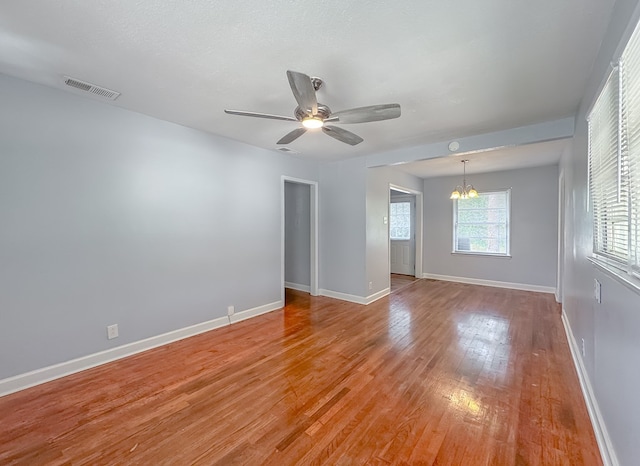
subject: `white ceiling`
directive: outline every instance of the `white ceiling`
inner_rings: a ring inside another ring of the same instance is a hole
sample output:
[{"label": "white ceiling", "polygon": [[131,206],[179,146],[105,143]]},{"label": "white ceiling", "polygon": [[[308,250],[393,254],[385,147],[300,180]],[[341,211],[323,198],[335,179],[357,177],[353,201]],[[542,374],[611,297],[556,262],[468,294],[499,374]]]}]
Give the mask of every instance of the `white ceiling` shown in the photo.
[{"label": "white ceiling", "polygon": [[112,104],[264,148],[277,149],[275,142],[298,123],[225,115],[223,108],[291,115],[296,105],[285,75],[287,68],[323,78],[325,85],[318,93],[319,100],[335,111],[347,108],[396,102],[402,105],[402,116],[395,120],[344,126],[366,140],[354,148],[319,133],[306,134],[288,146],[303,157],[330,160],[415,146],[561,118],[575,114],[615,0],[461,0],[454,2],[435,1],[341,0],[306,1],[296,0],[148,0],[31,0],[0,3],[0,73],[64,89],[62,75],[67,75],[123,93]]}]

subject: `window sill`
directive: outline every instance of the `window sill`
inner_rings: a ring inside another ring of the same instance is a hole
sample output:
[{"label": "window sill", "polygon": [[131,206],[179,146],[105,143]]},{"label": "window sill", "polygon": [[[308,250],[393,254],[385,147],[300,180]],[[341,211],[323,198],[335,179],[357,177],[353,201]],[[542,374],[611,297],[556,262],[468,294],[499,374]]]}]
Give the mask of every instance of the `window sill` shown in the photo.
[{"label": "window sill", "polygon": [[487,253],[475,252],[453,251],[450,254],[455,255],[474,256],[500,258],[511,259],[512,256],[507,254],[501,254]]},{"label": "window sill", "polygon": [[617,281],[636,293],[640,294],[640,279],[634,277],[624,270],[616,267],[602,260],[595,257],[587,257],[587,260],[599,269]]}]

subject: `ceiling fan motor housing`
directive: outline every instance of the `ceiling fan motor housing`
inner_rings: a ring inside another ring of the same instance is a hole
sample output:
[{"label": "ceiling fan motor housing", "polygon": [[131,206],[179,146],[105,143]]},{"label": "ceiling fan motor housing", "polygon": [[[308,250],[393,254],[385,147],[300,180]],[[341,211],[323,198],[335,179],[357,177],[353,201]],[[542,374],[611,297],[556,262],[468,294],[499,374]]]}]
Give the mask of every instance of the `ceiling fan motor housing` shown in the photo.
[{"label": "ceiling fan motor housing", "polygon": [[331,111],[329,107],[323,104],[319,103],[317,105],[317,113],[314,115],[310,115],[310,113],[304,109],[302,109],[298,106],[295,110],[294,114],[296,118],[300,121],[310,116],[319,118],[319,119],[323,120],[327,118],[331,115]]},{"label": "ceiling fan motor housing", "polygon": [[323,84],[323,80],[321,78],[315,77],[311,77],[311,82],[315,90],[316,91],[317,91],[321,88]]}]

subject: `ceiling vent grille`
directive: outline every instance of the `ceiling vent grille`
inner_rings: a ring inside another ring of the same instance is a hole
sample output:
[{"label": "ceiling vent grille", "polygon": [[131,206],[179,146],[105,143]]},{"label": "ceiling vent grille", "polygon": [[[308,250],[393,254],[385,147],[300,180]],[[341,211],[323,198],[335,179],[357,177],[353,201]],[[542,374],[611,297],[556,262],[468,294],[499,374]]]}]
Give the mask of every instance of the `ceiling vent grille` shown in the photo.
[{"label": "ceiling vent grille", "polygon": [[121,94],[118,92],[99,86],[86,82],[73,78],[66,76],[64,78],[64,82],[66,85],[82,91],[91,93],[110,100],[116,100]]},{"label": "ceiling vent grille", "polygon": [[287,147],[282,147],[277,149],[279,151],[292,154],[298,154],[300,153],[296,151]]}]

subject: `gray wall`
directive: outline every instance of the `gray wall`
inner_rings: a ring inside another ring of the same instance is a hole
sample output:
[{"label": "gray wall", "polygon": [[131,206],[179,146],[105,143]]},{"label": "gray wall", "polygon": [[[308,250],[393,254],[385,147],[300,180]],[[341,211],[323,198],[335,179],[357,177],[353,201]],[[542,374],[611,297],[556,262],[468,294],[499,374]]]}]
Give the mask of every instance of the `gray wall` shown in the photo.
[{"label": "gray wall", "polygon": [[491,173],[470,175],[468,179],[480,192],[511,188],[511,258],[457,254],[452,254],[453,220],[452,202],[449,198],[450,193],[461,180],[459,176],[424,179],[424,213],[425,221],[424,244],[424,273],[551,287],[556,287],[557,265],[558,212],[558,166],[554,165]]},{"label": "gray wall", "polygon": [[285,281],[293,284],[310,286],[310,239],[311,235],[310,228],[310,185],[290,182],[285,182]]},{"label": "gray wall", "polygon": [[[366,227],[366,256],[367,272],[366,276],[367,296],[389,288],[389,226],[383,222],[383,218],[389,216],[389,183],[421,192],[423,185],[422,179],[405,173],[391,167],[367,168]],[[368,283],[372,281],[372,289],[368,290]]]},{"label": "gray wall", "polygon": [[[0,301],[0,379],[33,370],[226,315],[227,305],[234,305],[238,311],[280,301],[281,262],[280,201],[282,174],[317,181],[317,164],[252,147],[49,88],[0,76]],[[120,337],[112,341],[106,338],[106,325],[119,323]]]},{"label": "gray wall", "polygon": [[[637,400],[640,381],[640,293],[632,290],[590,263],[587,258],[592,252],[591,213],[587,211],[587,133],[586,114],[595,99],[612,62],[618,58],[620,44],[628,39],[638,18],[638,2],[634,0],[617,0],[608,31],[589,80],[589,85],[577,117],[573,147],[563,160],[562,168],[565,179],[565,237],[567,241],[564,260],[565,277],[563,306],[576,341],[585,340],[585,355],[582,359],[618,459],[622,465],[636,465],[640,456],[640,405]],[[602,282],[602,301],[599,305],[593,298],[594,278]]]},{"label": "gray wall", "polygon": [[361,157],[332,163],[328,163],[320,165],[319,197],[320,233],[320,285],[321,289],[362,297],[366,295],[365,285],[366,277],[366,258],[365,254],[366,236],[366,213],[365,209],[366,179],[365,159]]}]

